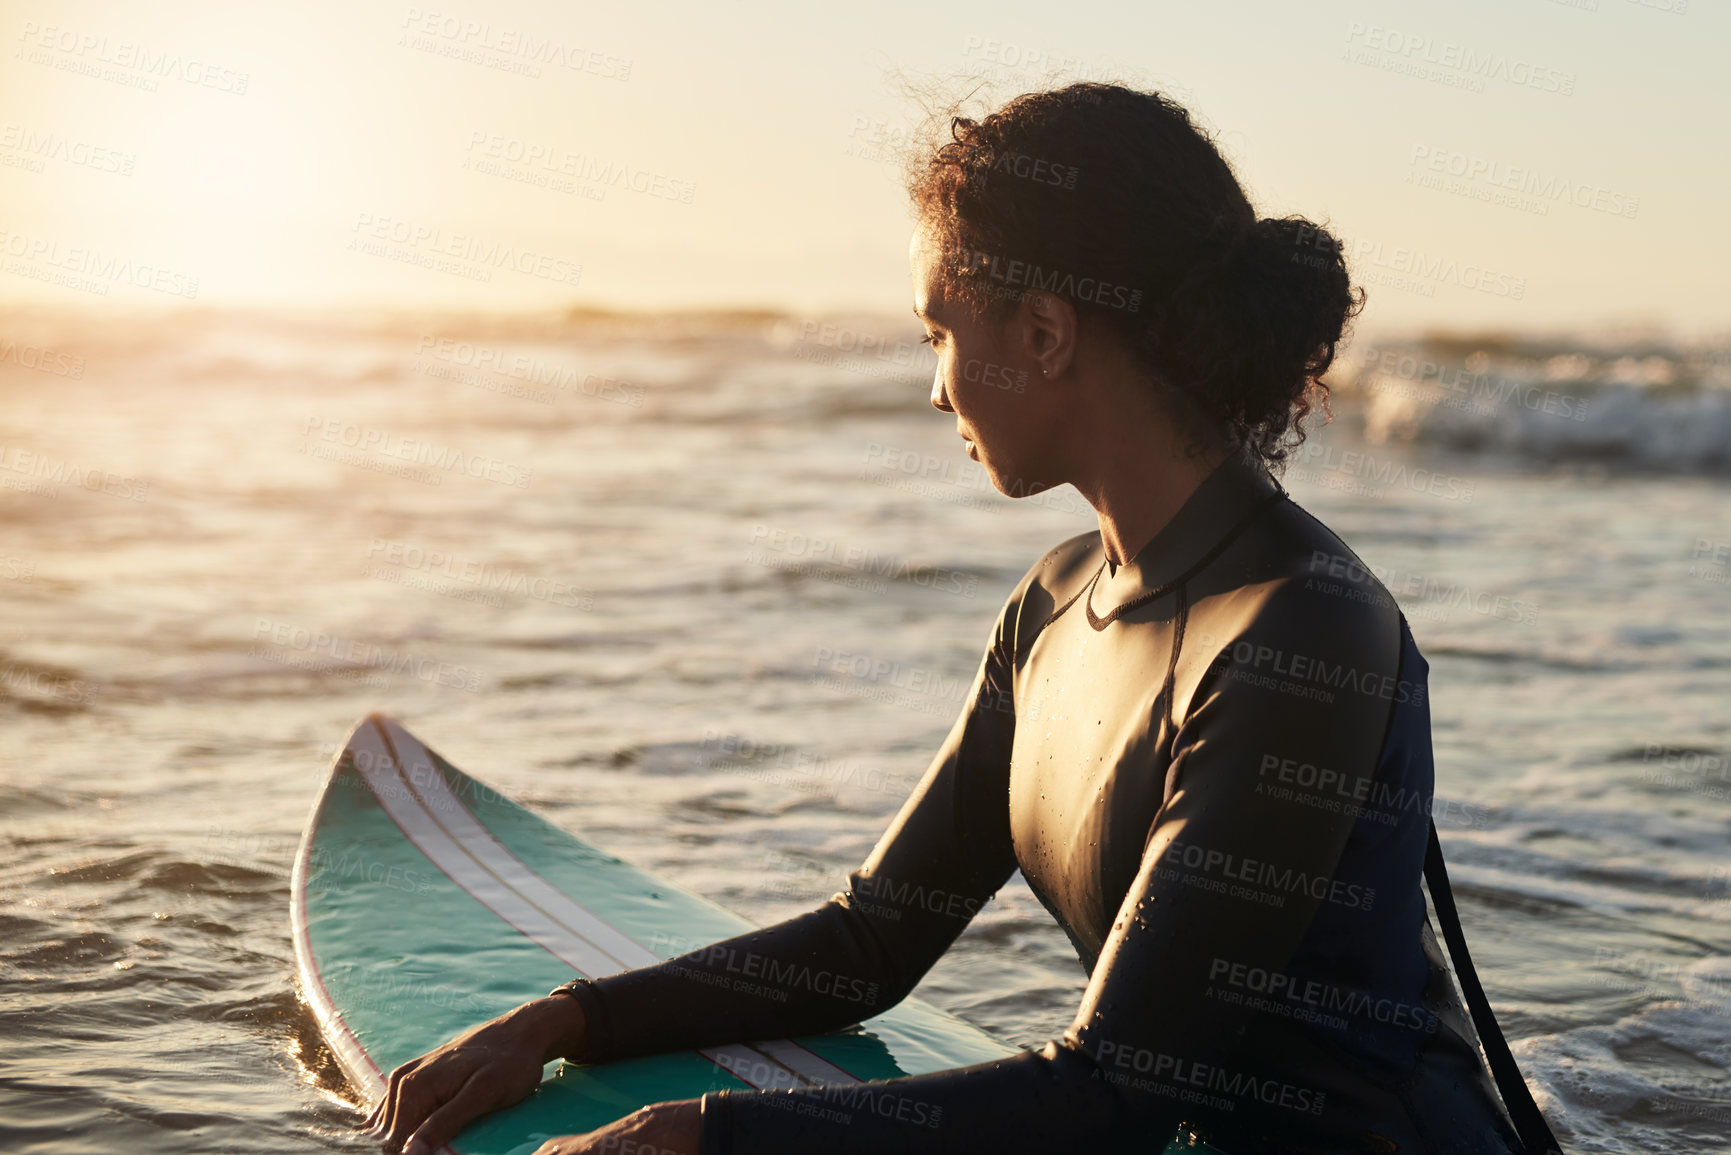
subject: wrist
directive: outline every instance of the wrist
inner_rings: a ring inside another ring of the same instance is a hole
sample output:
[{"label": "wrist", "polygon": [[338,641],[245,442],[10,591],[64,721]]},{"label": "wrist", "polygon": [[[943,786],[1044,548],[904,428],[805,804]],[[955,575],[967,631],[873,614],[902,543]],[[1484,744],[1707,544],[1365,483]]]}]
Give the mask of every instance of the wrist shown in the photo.
[{"label": "wrist", "polygon": [[666,1150],[679,1152],[683,1155],[702,1155],[704,1122],[700,1098],[660,1104],[655,1110],[663,1112],[664,1128],[660,1139]]},{"label": "wrist", "polygon": [[524,1005],[524,1010],[530,1014],[535,1027],[536,1044],[541,1047],[543,1064],[562,1058],[571,1059],[580,1055],[586,1035],[584,1014],[581,1006],[574,997],[564,994],[553,994]]}]

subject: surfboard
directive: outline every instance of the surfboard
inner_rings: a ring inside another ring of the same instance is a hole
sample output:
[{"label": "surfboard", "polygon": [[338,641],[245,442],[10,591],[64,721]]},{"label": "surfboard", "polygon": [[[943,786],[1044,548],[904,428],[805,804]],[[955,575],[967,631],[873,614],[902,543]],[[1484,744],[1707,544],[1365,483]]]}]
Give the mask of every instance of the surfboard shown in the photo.
[{"label": "surfboard", "polygon": [[[301,991],[338,1063],[367,1107],[381,1099],[391,1069],[579,974],[592,978],[645,966],[750,929],[747,920],[602,852],[457,769],[389,717],[374,714],[357,725],[331,765],[298,849],[292,880],[291,925]],[[518,1105],[474,1121],[446,1148],[456,1155],[526,1155],[550,1137],[590,1131],[652,1102],[691,1098],[712,1090],[846,1085],[961,1066],[1016,1054],[1017,1048],[920,1000],[912,998],[848,1030],[807,1038],[757,1041],[591,1066],[551,1063],[538,1090]]]}]

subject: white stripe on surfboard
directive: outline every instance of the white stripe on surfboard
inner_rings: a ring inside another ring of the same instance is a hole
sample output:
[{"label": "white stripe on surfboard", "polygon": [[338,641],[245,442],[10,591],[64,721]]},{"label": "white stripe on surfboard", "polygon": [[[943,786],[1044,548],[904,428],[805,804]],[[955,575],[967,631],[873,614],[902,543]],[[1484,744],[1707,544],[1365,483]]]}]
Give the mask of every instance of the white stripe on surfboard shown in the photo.
[{"label": "white stripe on surfboard", "polygon": [[[629,938],[546,881],[505,846],[474,815],[451,788],[424,745],[392,719],[378,719],[400,780],[405,780],[431,818],[481,866],[547,916],[615,961],[611,968],[587,968],[589,978],[660,963],[659,955]],[[816,1083],[857,1082],[851,1075],[795,1043],[779,1041],[703,1049],[698,1052],[759,1089],[778,1089]]]},{"label": "white stripe on surfboard", "polygon": [[381,719],[400,774],[405,777],[435,819],[462,848],[509,887],[614,961],[610,968],[584,971],[591,978],[658,963],[661,958],[608,924],[544,880],[496,839],[449,787],[424,745],[391,719]]},{"label": "white stripe on surfboard", "polygon": [[[364,777],[381,806],[405,834],[446,875],[509,924],[573,968],[588,975],[610,974],[626,968],[598,947],[561,925],[554,917],[518,893],[487,868],[439,822],[418,794],[377,724],[350,742]],[[734,1046],[699,1052],[757,1089],[778,1089],[807,1082],[800,1075],[746,1047]],[[464,809],[447,790],[441,810]],[[518,862],[521,872],[530,873],[527,867]],[[426,755],[417,742],[412,748]],[[431,775],[443,784],[442,775]]]},{"label": "white stripe on surfboard", "polygon": [[859,1079],[829,1062],[803,1046],[790,1040],[768,1040],[751,1044],[755,1049],[765,1054],[814,1083],[823,1084],[859,1083]]},{"label": "white stripe on surfboard", "polygon": [[[394,721],[375,718],[375,725],[383,722],[383,733],[400,780],[411,788],[430,817],[483,868],[527,899],[535,908],[617,960],[616,970],[590,970],[590,976],[649,965],[662,960],[654,953],[630,939],[548,883],[495,838],[450,789],[425,746]],[[699,1052],[755,1086],[779,1089],[783,1084],[857,1082],[854,1077],[794,1042],[779,1041],[705,1049]]]},{"label": "white stripe on surfboard", "polygon": [[[349,746],[358,753],[355,762],[381,806],[411,841],[452,880],[522,934],[579,971],[593,977],[661,960],[550,885],[494,838],[449,789],[424,746],[394,722],[387,738],[375,717],[370,733],[356,733]],[[796,1043],[778,1042],[705,1049],[698,1052],[760,1090],[815,1083],[855,1083],[859,1080]],[[411,776],[401,763],[412,760],[417,769],[424,763],[428,772]]]},{"label": "white stripe on surfboard", "polygon": [[381,733],[373,726],[353,737],[348,747],[356,752],[356,763],[375,797],[403,833],[423,854],[461,887],[506,922],[570,966],[588,974],[593,967],[611,968],[612,960],[592,944],[569,931],[478,864],[429,813],[399,772]]}]

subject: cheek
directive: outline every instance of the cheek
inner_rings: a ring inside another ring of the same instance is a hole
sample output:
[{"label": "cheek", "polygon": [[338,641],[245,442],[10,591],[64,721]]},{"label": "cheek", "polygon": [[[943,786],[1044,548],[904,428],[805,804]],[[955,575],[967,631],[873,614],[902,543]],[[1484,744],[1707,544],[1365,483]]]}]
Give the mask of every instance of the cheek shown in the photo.
[{"label": "cheek", "polygon": [[1030,399],[1025,381],[1017,388],[1017,374],[997,363],[981,358],[959,358],[953,368],[952,401],[960,411],[963,407],[976,414],[983,423],[999,429],[1011,430],[1039,419],[1031,412]]},{"label": "cheek", "polygon": [[957,359],[948,366],[945,378],[945,386],[952,406],[973,428],[990,427],[996,424],[996,414],[989,397],[984,397],[977,381],[969,379],[964,371],[965,361]]},{"label": "cheek", "polygon": [[986,384],[985,359],[963,348],[957,348],[949,352],[940,367],[953,404],[960,410],[964,407],[972,410],[991,409],[992,391]]}]

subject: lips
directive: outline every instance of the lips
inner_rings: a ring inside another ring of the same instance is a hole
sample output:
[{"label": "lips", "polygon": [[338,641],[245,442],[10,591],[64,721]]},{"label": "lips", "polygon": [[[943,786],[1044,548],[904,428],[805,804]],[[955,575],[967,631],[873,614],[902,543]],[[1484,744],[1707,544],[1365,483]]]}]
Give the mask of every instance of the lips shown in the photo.
[{"label": "lips", "polygon": [[957,430],[957,434],[964,442],[966,452],[970,459],[978,460],[977,455],[977,446],[975,441],[970,434],[966,433],[958,423]]}]

